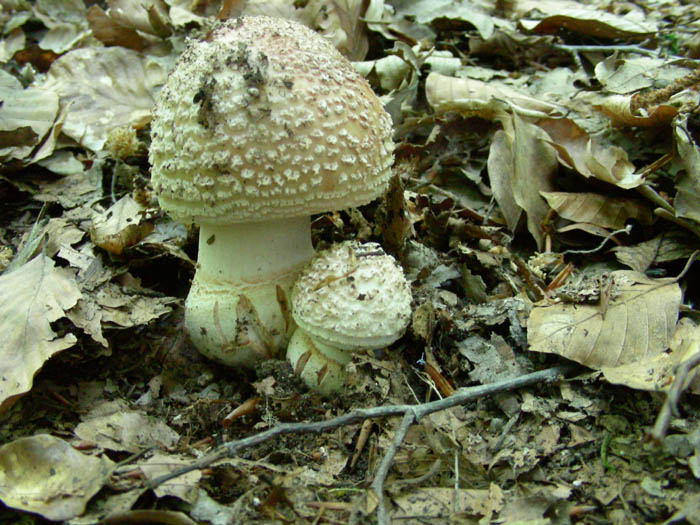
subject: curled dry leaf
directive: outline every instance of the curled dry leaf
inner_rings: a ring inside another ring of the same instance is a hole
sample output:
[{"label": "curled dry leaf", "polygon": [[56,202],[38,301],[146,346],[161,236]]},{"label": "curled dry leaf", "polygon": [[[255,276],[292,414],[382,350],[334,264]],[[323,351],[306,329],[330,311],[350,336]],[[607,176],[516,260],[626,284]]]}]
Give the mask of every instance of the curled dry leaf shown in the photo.
[{"label": "curled dry leaf", "polygon": [[155,229],[151,222],[144,221],[145,208],[129,195],[121,199],[110,208],[102,213],[95,213],[92,219],[93,225],[90,231],[91,240],[99,247],[112,254],[119,255],[127,248],[139,242]]},{"label": "curled dry leaf", "polygon": [[[677,367],[700,352],[700,329],[689,318],[684,318],[679,321],[670,343],[670,353],[662,352],[650,358],[616,367],[602,367],[601,370],[605,378],[611,383],[623,385],[640,390],[657,391],[668,390],[672,385]],[[694,393],[700,393],[700,377],[694,369],[689,375],[686,386]]]},{"label": "curled dry leaf", "polygon": [[120,126],[142,127],[150,121],[152,108],[155,102],[155,95],[159,87],[165,82],[168,66],[152,57],[146,57],[134,51],[118,47],[105,48],[88,48],[78,49],[64,55],[53,63],[48,73],[45,89],[51,89],[59,94],[61,102],[70,106],[62,129],[63,133],[72,138],[88,149],[99,151],[103,148],[109,131]]},{"label": "curled dry leaf", "polygon": [[168,36],[172,32],[168,27],[168,21],[167,6],[164,0],[108,0],[109,10],[109,16],[118,24],[125,27],[130,27],[147,34],[162,37]]},{"label": "curled dry leaf", "polygon": [[111,46],[119,46],[141,52],[147,46],[146,42],[136,30],[130,27],[126,27],[119,24],[112,18],[99,6],[93,4],[88,11],[86,16],[94,36],[106,45]]},{"label": "curled dry leaf", "polygon": [[655,264],[689,258],[697,247],[693,238],[677,232],[673,233],[664,232],[651,240],[642,242],[632,246],[617,246],[612,249],[618,261],[634,270],[643,272]]},{"label": "curled dry leaf", "polygon": [[[682,296],[680,288],[674,279],[651,279],[640,273],[631,271],[615,271],[609,277],[614,285],[615,293],[607,296],[606,302],[586,303],[564,303],[537,306],[532,310],[527,327],[528,342],[532,351],[558,354],[594,369],[624,365],[651,358],[667,349],[675,328]],[[601,298],[606,294],[600,291]]]},{"label": "curled dry leaf", "polygon": [[556,152],[545,142],[546,134],[537,126],[520,118],[516,113],[503,121],[504,131],[493,144],[496,149],[489,153],[489,178],[495,199],[503,209],[509,227],[514,230],[517,226],[522,211],[526,211],[528,230],[541,248],[544,242],[544,233],[542,225],[549,209],[541,194],[554,189],[553,180],[557,169]]},{"label": "curled dry leaf", "polygon": [[74,47],[82,40],[89,36],[90,32],[85,19],[85,5],[82,0],[46,1],[40,0],[33,2],[33,15],[49,30],[43,32],[38,44],[40,49],[49,50],[57,54],[63,53]]},{"label": "curled dry leaf", "polygon": [[32,87],[23,89],[21,84],[14,76],[0,70],[0,158],[11,159],[26,159],[54,125],[59,111],[58,97],[53,91]]},{"label": "curled dry leaf", "polygon": [[50,520],[59,521],[71,519],[82,514],[88,501],[105,485],[114,467],[114,462],[104,457],[97,458],[85,455],[75,450],[61,439],[44,434],[21,438],[0,447],[0,498],[8,506],[30,512],[37,513]]},{"label": "curled dry leaf", "polygon": [[593,193],[542,192],[542,195],[550,206],[560,216],[571,221],[579,223],[587,223],[606,228],[620,229],[624,228],[627,220],[634,219],[645,225],[652,224],[653,217],[651,209],[640,202],[635,200],[610,197]]},{"label": "curled dry leaf", "polygon": [[677,215],[700,223],[700,151],[687,127],[686,118],[674,121],[674,133],[678,158],[685,171],[680,176],[676,185],[677,192],[674,202],[674,208]]},{"label": "curled dry leaf", "polygon": [[396,17],[414,17],[419,24],[431,24],[439,19],[446,19],[467,22],[475,27],[482,39],[489,39],[493,33],[495,25],[492,17],[482,9],[476,6],[477,2],[456,2],[452,0],[413,0],[415,1],[393,3],[396,7]]},{"label": "curled dry leaf", "polygon": [[692,69],[683,66],[683,61],[670,61],[666,58],[645,56],[635,56],[622,58],[617,54],[611,54],[608,58],[598,63],[595,68],[595,76],[605,90],[610,93],[621,94],[633,94],[645,89],[673,83],[691,73]]},{"label": "curled dry leaf", "polygon": [[526,116],[543,118],[557,116],[561,114],[559,106],[537,99],[507,86],[490,83],[468,78],[458,78],[450,77],[436,73],[430,73],[426,79],[425,89],[427,101],[436,113],[457,112],[466,117],[475,116],[487,119],[496,119],[501,118],[511,110]]},{"label": "curled dry leaf", "polygon": [[88,9],[87,18],[94,36],[107,45],[117,45],[137,51],[141,51],[149,45],[160,42],[160,37],[166,37],[171,34],[170,23],[165,5],[162,0],[109,0],[109,11],[105,12],[101,7],[94,5]]},{"label": "curled dry leaf", "polygon": [[0,347],[0,377],[4,378],[0,383],[0,412],[4,411],[22,394],[31,388],[34,375],[52,355],[75,344],[77,338],[71,333],[58,337],[51,327],[51,323],[65,316],[65,311],[75,306],[81,294],[71,274],[54,266],[54,261],[44,256],[40,255],[11,273],[0,276],[0,320],[0,331],[3,335],[3,343]]},{"label": "curled dry leaf", "polygon": [[369,46],[366,34],[365,24],[362,20],[367,2],[360,0],[335,0],[331,3],[324,0],[312,0],[305,5],[306,16],[312,20],[312,27],[319,28],[324,37],[331,41],[336,48],[351,61],[363,60],[367,53]]},{"label": "curled dry leaf", "polygon": [[540,33],[555,33],[563,29],[599,38],[614,38],[641,39],[653,36],[658,30],[656,24],[636,16],[634,11],[630,11],[629,15],[623,16],[616,15],[591,5],[585,5],[569,0],[518,0],[514,5],[514,10],[521,18],[534,12],[547,13],[538,20],[521,20],[520,23],[525,29]]},{"label": "curled dry leaf", "polygon": [[548,133],[550,139],[549,142],[556,150],[562,164],[587,178],[592,177],[617,186],[624,189],[630,189],[641,185],[644,181],[641,175],[635,173],[635,167],[629,160],[627,154],[622,148],[615,146],[605,146],[598,143],[584,130],[571,120],[567,119],[551,119],[541,121],[537,124]]},{"label": "curled dry leaf", "polygon": [[608,117],[614,126],[637,127],[658,127],[666,125],[674,119],[678,114],[678,108],[668,104],[662,104],[646,110],[647,115],[636,115],[632,113],[631,104],[634,97],[626,95],[613,95],[603,99],[602,104],[594,105],[593,107]]}]

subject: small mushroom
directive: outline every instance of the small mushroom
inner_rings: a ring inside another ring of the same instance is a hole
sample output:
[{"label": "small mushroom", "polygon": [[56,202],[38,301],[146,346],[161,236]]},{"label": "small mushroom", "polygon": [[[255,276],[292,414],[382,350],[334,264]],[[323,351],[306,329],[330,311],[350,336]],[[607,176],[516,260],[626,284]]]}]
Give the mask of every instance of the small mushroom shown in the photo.
[{"label": "small mushroom", "polygon": [[203,40],[190,43],[176,64],[157,100],[151,130],[150,158],[153,184],[162,208],[178,221],[200,225],[198,267],[185,306],[185,326],[195,346],[205,355],[226,364],[252,366],[260,359],[270,357],[287,343],[294,327],[287,312],[287,297],[298,274],[312,256],[310,215],[362,205],[381,195],[391,175],[393,143],[391,119],[363,77],[326,39],[297,22],[263,16],[250,16],[229,20],[219,25]]},{"label": "small mushroom", "polygon": [[401,337],[405,331],[411,316],[411,292],[402,270],[396,261],[384,252],[379,244],[346,241],[316,254],[299,276],[292,293],[292,314],[297,326],[288,346],[287,357],[295,370],[310,388],[328,394],[339,391],[344,384],[345,366],[350,360],[352,352],[386,347]]}]

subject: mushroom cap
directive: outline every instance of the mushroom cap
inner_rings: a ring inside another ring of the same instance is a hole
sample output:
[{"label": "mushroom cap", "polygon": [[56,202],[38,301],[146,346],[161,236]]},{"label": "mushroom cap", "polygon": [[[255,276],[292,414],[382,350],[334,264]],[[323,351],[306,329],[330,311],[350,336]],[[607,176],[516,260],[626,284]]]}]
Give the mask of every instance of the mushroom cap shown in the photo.
[{"label": "mushroom cap", "polygon": [[317,253],[300,275],[292,290],[292,315],[299,328],[321,343],[342,350],[374,349],[388,346],[403,335],[411,317],[411,292],[402,270],[394,258],[386,254],[378,243],[359,243],[355,241],[347,241],[333,245],[328,249]]},{"label": "mushroom cap", "polygon": [[393,159],[392,122],[367,82],[325,38],[295,21],[264,16],[245,16],[222,23],[203,40],[189,43],[158,96],[151,128],[152,143],[149,152],[153,184],[163,208],[179,221],[220,224],[309,215],[366,204],[383,193],[390,176]]}]

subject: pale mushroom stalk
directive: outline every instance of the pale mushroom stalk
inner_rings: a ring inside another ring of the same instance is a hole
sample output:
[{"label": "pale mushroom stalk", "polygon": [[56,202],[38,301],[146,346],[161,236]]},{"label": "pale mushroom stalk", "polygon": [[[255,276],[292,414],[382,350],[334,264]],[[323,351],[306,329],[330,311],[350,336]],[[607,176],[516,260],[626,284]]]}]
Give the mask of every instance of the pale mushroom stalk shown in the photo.
[{"label": "pale mushroom stalk", "polygon": [[[296,276],[313,255],[309,216],[240,224],[219,225],[203,223],[200,227],[198,266],[185,307],[185,326],[196,347],[218,347],[232,350],[228,363],[241,364],[271,357],[275,349],[285,344],[291,321],[286,309],[286,301]],[[246,306],[246,298],[256,313]],[[235,322],[239,328],[229,328]],[[244,348],[234,354],[233,349]],[[232,294],[237,294],[239,298],[232,298]],[[284,294],[281,298],[278,290]],[[242,332],[241,325],[246,325]]]}]

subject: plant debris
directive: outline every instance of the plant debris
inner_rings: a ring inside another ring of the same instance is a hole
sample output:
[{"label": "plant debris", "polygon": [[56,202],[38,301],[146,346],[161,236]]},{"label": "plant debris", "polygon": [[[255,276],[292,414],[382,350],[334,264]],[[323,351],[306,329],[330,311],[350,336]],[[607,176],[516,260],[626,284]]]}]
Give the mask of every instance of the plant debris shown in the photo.
[{"label": "plant debris", "polygon": [[[696,281],[700,235],[700,7],[692,2],[464,1],[120,0],[16,0],[0,5],[0,297],[0,522],[5,523],[235,523],[700,523],[700,332]],[[281,354],[249,370],[221,366],[200,356],[183,331],[183,306],[197,263],[197,230],[172,221],[159,207],[150,182],[150,123],[155,99],[188,38],[205,38],[218,21],[242,15],[268,14],[298,20],[328,38],[369,81],[393,119],[396,146],[392,180],[383,198],[360,208],[313,216],[313,245],[317,252],[341,241],[377,242],[400,262],[414,298],[408,332],[388,348],[356,353],[346,368],[342,394],[327,397],[307,388]]]}]

